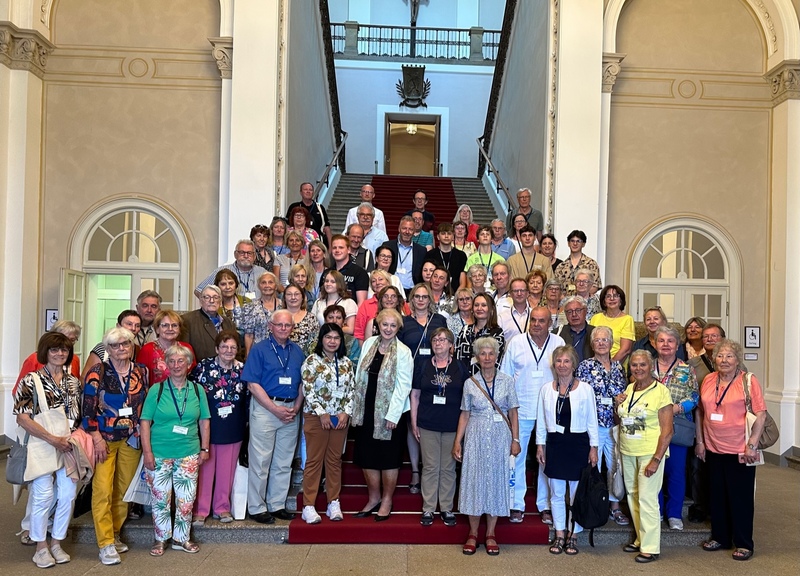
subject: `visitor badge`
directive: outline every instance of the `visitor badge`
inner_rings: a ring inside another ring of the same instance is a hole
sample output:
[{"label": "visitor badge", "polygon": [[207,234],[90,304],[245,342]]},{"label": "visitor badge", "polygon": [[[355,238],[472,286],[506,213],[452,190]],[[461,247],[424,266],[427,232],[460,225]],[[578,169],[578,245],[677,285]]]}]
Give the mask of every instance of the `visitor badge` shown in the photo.
[{"label": "visitor badge", "polygon": [[433,398],[433,404],[436,405],[445,405],[446,403],[446,397],[444,396],[434,395]]},{"label": "visitor badge", "polygon": [[288,385],[288,386],[292,385],[292,381],[291,377],[285,377],[279,377],[279,384],[282,385]]},{"label": "visitor badge", "polygon": [[612,406],[613,404],[613,399],[609,397],[608,398],[604,397],[602,398],[601,399],[601,405]]},{"label": "visitor badge", "polygon": [[536,370],[531,372],[531,376],[534,378],[543,378],[544,376],[544,372],[539,370]]},{"label": "visitor badge", "polygon": [[431,354],[431,349],[429,348],[420,348],[418,354],[424,356],[430,356]]},{"label": "visitor badge", "polygon": [[340,390],[336,389],[338,390],[333,390],[331,393],[331,397],[334,399],[342,399],[344,396],[344,390]]},{"label": "visitor badge", "polygon": [[504,418],[503,418],[502,414],[496,413],[494,413],[493,416],[493,422],[504,422]]},{"label": "visitor badge", "polygon": [[722,422],[723,420],[723,414],[719,413],[711,413],[710,415],[710,419],[711,421]]},{"label": "visitor badge", "polygon": [[189,430],[188,427],[181,426],[177,425],[173,425],[173,433],[184,435],[187,435]]},{"label": "visitor badge", "polygon": [[560,425],[556,425],[555,428],[556,432],[560,434],[564,434],[565,432],[565,427]]},{"label": "visitor badge", "polygon": [[133,411],[132,407],[121,407],[118,412],[119,416],[132,416],[133,412]]},{"label": "visitor badge", "polygon": [[635,418],[631,417],[623,417],[622,420],[622,424],[625,426],[631,426],[635,424]]},{"label": "visitor badge", "polygon": [[256,297],[256,293],[251,291],[249,291],[245,293],[245,297],[251,300],[255,300]]},{"label": "visitor badge", "polygon": [[396,273],[399,274],[404,274],[407,272],[405,268],[403,267],[399,267],[396,269]]},{"label": "visitor badge", "polygon": [[229,405],[228,406],[220,407],[218,409],[218,415],[221,416],[226,416],[232,414],[233,410],[233,406]]}]

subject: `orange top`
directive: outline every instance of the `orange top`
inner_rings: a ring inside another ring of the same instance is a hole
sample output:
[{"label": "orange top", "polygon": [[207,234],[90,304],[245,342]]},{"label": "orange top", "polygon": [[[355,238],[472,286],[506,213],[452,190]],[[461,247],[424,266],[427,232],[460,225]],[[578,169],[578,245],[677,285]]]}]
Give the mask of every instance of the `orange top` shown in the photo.
[{"label": "orange top", "polygon": [[[746,412],[743,382],[743,372],[739,372],[725,394],[726,385],[718,381],[718,372],[712,372],[703,381],[700,388],[700,401],[704,410],[703,429],[704,442],[707,449],[719,454],[739,454],[744,452],[746,447],[745,430],[745,416]],[[767,410],[760,384],[756,377],[752,374],[749,387],[753,413]]]}]

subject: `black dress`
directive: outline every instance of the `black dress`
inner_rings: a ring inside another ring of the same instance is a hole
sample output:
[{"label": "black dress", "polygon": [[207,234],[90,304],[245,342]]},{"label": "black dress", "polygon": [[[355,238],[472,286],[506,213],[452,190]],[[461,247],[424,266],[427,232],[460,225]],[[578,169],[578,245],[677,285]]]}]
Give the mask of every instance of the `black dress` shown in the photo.
[{"label": "black dress", "polygon": [[545,475],[550,478],[571,481],[580,481],[581,471],[587,466],[590,447],[588,432],[574,433],[570,432],[571,418],[571,407],[570,399],[568,395],[564,402],[559,419],[559,424],[565,427],[564,433],[547,433],[545,452]]},{"label": "black dress", "polygon": [[390,440],[378,440],[373,438],[374,428],[374,415],[378,376],[380,372],[384,356],[377,350],[368,370],[368,384],[365,395],[363,424],[355,428],[354,463],[363,469],[382,470],[399,469],[403,462],[403,453],[406,443],[406,430],[405,419],[401,418],[393,432]]}]

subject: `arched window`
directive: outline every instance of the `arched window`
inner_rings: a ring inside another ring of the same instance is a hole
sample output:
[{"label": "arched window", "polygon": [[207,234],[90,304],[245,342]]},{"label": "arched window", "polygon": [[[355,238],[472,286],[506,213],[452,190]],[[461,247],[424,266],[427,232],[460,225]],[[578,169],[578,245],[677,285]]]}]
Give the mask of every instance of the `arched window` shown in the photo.
[{"label": "arched window", "polygon": [[711,322],[718,323],[733,334],[738,333],[739,323],[738,304],[740,300],[740,265],[733,243],[724,232],[704,221],[692,218],[682,218],[666,221],[652,228],[637,245],[632,261],[632,295],[636,295],[635,308],[630,311],[640,321],[646,308],[660,306],[670,321],[683,323],[693,316],[700,316]]}]

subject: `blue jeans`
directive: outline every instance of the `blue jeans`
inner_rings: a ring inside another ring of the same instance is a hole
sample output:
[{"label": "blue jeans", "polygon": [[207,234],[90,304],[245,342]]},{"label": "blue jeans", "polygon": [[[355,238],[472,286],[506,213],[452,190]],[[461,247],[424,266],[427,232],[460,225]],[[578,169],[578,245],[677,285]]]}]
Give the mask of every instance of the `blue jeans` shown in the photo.
[{"label": "blue jeans", "polygon": [[[687,447],[670,444],[669,449],[670,456],[665,460],[664,473],[664,482],[659,493],[659,501],[661,514],[667,518],[682,518],[682,509],[685,495],[686,485],[685,471],[686,465]],[[666,489],[666,505],[664,501],[664,493]]]}]

